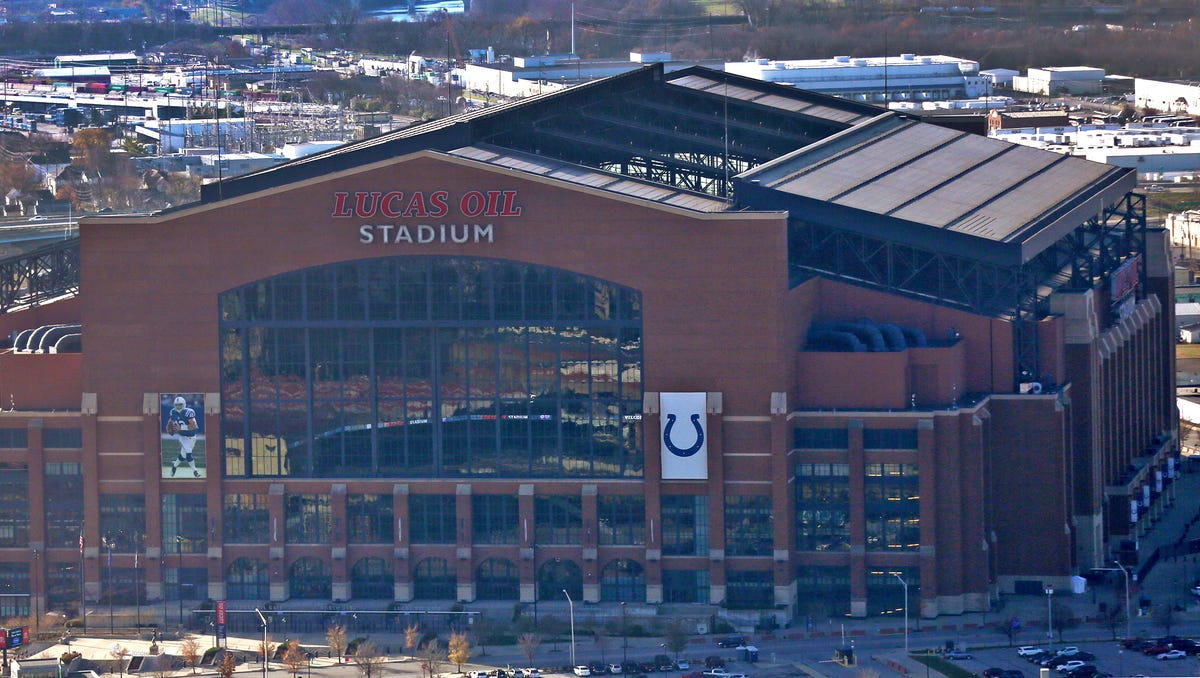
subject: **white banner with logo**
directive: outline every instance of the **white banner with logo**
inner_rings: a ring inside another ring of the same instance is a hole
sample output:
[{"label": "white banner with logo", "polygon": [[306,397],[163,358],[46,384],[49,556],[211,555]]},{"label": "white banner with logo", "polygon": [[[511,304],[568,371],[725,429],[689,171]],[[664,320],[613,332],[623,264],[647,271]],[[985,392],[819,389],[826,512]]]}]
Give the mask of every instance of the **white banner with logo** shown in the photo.
[{"label": "white banner with logo", "polygon": [[662,480],[707,480],[707,440],[706,393],[660,393],[660,436],[662,465]]}]

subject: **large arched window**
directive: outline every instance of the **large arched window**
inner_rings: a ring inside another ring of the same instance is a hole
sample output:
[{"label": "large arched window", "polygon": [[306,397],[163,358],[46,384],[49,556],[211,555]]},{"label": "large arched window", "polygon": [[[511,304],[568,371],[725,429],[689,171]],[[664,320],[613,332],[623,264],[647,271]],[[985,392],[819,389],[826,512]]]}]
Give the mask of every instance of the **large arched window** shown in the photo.
[{"label": "large arched window", "polygon": [[562,270],[516,262],[470,258],[413,256],[338,263],[277,276],[220,294],[223,448],[238,461],[224,465],[228,476],[296,476],[641,477],[642,327],[640,292],[608,282]]},{"label": "large arched window", "polygon": [[638,563],[630,559],[614,559],[606,564],[601,571],[601,601],[617,601],[640,602],[645,601],[646,585],[643,567]]},{"label": "large arched window", "polygon": [[574,600],[582,600],[582,572],[579,566],[571,560],[556,558],[546,562],[537,570],[537,594],[539,600],[559,600],[564,598],[562,591],[567,590]]},{"label": "large arched window", "polygon": [[489,558],[480,563],[476,570],[476,595],[479,600],[518,600],[520,596],[519,570],[511,560],[500,558]]},{"label": "large arched window", "polygon": [[454,573],[445,559],[437,557],[431,557],[423,560],[416,565],[413,575],[414,595],[416,599],[434,600],[441,599],[457,599],[457,583]]},{"label": "large arched window", "polygon": [[268,567],[266,563],[255,558],[238,558],[231,563],[226,572],[226,597],[231,600],[270,600],[270,584]]},{"label": "large arched window", "polygon": [[291,598],[331,599],[332,593],[332,575],[323,560],[311,557],[303,557],[296,560],[290,568],[289,587],[289,593]]},{"label": "large arched window", "polygon": [[359,559],[354,565],[351,572],[351,597],[355,599],[394,599],[394,593],[393,576],[391,570],[382,558],[369,557]]}]

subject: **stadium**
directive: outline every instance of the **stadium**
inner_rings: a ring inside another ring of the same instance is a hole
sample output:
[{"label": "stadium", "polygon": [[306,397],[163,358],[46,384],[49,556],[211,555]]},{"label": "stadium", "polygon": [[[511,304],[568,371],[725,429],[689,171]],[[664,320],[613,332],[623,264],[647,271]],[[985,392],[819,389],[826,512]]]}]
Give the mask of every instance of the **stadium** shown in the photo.
[{"label": "stadium", "polygon": [[897,112],[700,68],[670,73],[651,66],[569,89],[431,122],[204,187],[200,202],[149,216],[105,215],[83,219],[79,237],[9,263],[2,321],[14,344],[0,358],[0,444],[6,581],[9,612],[78,611],[98,603],[172,619],[226,601],[230,608],[424,610],[571,599],[614,611],[725,618],[739,626],[785,624],[798,617],[888,615],[909,604],[926,619],[987,609],[1001,592],[1039,592],[1117,559],[1137,564],[1136,536],[1170,493],[1179,458],[1175,408],[1171,265],[1164,233],[1148,227],[1134,172],[937,127]]}]

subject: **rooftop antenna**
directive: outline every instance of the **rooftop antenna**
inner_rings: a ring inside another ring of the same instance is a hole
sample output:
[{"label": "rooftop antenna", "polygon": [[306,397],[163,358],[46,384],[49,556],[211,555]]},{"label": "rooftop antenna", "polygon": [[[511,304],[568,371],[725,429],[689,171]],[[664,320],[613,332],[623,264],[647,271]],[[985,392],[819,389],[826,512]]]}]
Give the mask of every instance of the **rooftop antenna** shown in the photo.
[{"label": "rooftop antenna", "polygon": [[576,56],[575,13],[575,6],[573,2],[571,5],[571,55]]},{"label": "rooftop antenna", "polygon": [[884,85],[884,104],[885,108],[888,108],[888,57],[889,53],[888,48],[888,42],[887,29],[885,26],[884,31],[884,54],[883,63]]}]

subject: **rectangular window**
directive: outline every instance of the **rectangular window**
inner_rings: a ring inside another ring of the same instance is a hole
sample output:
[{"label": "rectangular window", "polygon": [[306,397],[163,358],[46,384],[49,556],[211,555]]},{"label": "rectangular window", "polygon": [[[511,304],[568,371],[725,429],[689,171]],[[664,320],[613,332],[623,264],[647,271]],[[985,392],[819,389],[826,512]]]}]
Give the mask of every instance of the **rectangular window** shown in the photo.
[{"label": "rectangular window", "polygon": [[726,604],[727,609],[759,609],[770,608],[774,606],[774,584],[772,572],[768,570],[762,571],[731,571],[727,573]]},{"label": "rectangular window", "polygon": [[332,518],[330,496],[326,494],[288,494],[285,501],[286,540],[290,543],[324,544],[330,541]]},{"label": "rectangular window", "polygon": [[207,496],[202,494],[164,494],[161,498],[164,553],[207,553]]},{"label": "rectangular window", "polygon": [[845,450],[849,447],[848,432],[845,428],[796,428],[793,433],[794,437],[793,447],[801,449],[832,449]]},{"label": "rectangular window", "polygon": [[864,449],[899,449],[914,450],[918,448],[918,438],[916,429],[863,429],[863,436]]},{"label": "rectangular window", "polygon": [[773,549],[773,518],[771,496],[755,496],[735,495],[725,497],[725,518],[726,556],[771,556]]},{"label": "rectangular window", "polygon": [[666,495],[661,498],[661,539],[663,556],[707,556],[709,551],[709,499],[707,495]]},{"label": "rectangular window", "polygon": [[372,544],[390,544],[394,542],[393,497],[389,494],[352,494],[347,496],[347,539],[349,543]]},{"label": "rectangular window", "polygon": [[29,470],[22,464],[0,464],[0,547],[26,547],[29,543]]},{"label": "rectangular window", "polygon": [[226,494],[223,499],[223,534],[225,543],[267,544],[270,540],[270,519],[267,494]]},{"label": "rectangular window", "polygon": [[518,544],[519,502],[515,496],[501,495],[473,495],[472,500],[472,522],[473,544]]},{"label": "rectangular window", "polygon": [[801,593],[797,612],[805,616],[808,622],[814,624],[818,621],[830,617],[850,614],[851,583],[849,567],[843,566],[799,565],[796,572],[796,586]]},{"label": "rectangular window", "polygon": [[894,463],[868,463],[865,467],[864,490],[864,510],[866,517],[866,549],[881,551],[918,551],[920,544],[920,529],[919,519],[920,507],[918,466],[914,464]]},{"label": "rectangular window", "polygon": [[48,449],[56,448],[67,449],[81,449],[83,445],[82,442],[82,428],[45,428],[43,431],[43,446]]},{"label": "rectangular window", "polygon": [[662,574],[664,603],[697,603],[706,604],[710,602],[710,578],[708,569],[692,570],[670,570],[664,569]]},{"label": "rectangular window", "polygon": [[642,495],[612,495],[598,497],[598,544],[603,545],[645,545],[645,501]]},{"label": "rectangular window", "polygon": [[581,498],[577,496],[535,496],[535,509],[536,543],[540,545],[560,544],[564,545],[579,544],[582,525],[582,507]]},{"label": "rectangular window", "polygon": [[[81,599],[80,564],[77,550],[74,557],[66,562],[52,562],[45,570],[46,581],[45,585],[47,604],[46,609],[53,610],[76,609]],[[78,536],[76,535],[76,547]]]},{"label": "rectangular window", "polygon": [[903,615],[905,608],[905,590],[907,585],[908,604],[910,611],[920,598],[920,571],[918,567],[894,567],[887,569],[867,570],[867,613],[872,616],[883,615]]},{"label": "rectangular window", "polygon": [[849,465],[842,463],[800,463],[795,466],[796,550],[823,551],[839,551],[849,549]]},{"label": "rectangular window", "polygon": [[83,502],[83,482],[81,466],[78,462],[48,462],[44,464],[45,485],[44,509],[46,517],[47,548],[76,547],[83,520],[84,511]]},{"label": "rectangular window", "polygon": [[409,511],[409,541],[414,544],[456,544],[456,495],[409,495],[408,501]]},{"label": "rectangular window", "polygon": [[27,617],[31,614],[29,597],[30,585],[30,571],[27,563],[0,563],[0,615],[8,617]]},{"label": "rectangular window", "polygon": [[23,449],[28,448],[28,434],[26,428],[0,428],[0,448],[7,449]]},{"label": "rectangular window", "polygon": [[101,538],[109,543],[113,552],[131,553],[142,547],[142,537],[145,533],[145,497],[140,494],[102,494],[99,498],[99,524]]}]

